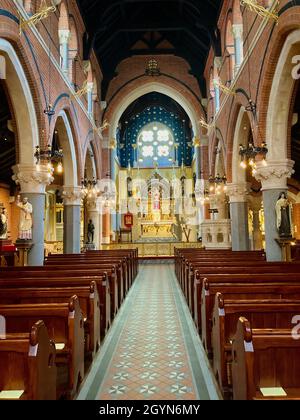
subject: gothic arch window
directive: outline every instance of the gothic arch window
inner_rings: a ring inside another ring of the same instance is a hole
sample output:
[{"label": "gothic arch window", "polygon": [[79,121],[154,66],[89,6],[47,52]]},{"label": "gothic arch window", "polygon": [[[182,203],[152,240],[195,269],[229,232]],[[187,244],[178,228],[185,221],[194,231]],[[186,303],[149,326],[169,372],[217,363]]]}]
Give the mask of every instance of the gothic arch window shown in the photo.
[{"label": "gothic arch window", "polygon": [[225,52],[226,56],[228,59],[228,75],[227,73],[228,80],[226,81],[230,82],[232,81],[234,77],[235,67],[235,61],[236,54],[234,41],[233,32],[233,26],[231,20],[229,19],[227,23],[226,31],[225,48]]}]

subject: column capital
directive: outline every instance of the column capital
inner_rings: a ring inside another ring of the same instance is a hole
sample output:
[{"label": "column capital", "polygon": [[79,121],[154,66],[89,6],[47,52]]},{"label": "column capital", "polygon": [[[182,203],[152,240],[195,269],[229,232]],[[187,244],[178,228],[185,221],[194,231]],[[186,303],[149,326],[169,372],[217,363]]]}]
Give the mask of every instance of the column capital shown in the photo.
[{"label": "column capital", "polygon": [[46,187],[52,183],[54,179],[53,176],[52,171],[50,171],[46,165],[26,165],[18,164],[13,167],[14,174],[12,178],[15,182],[21,188],[21,192],[27,194],[31,193],[34,194],[45,194]]},{"label": "column capital", "polygon": [[243,25],[241,24],[233,24],[232,27],[232,33],[235,39],[236,38],[242,38],[243,34]]},{"label": "column capital", "polygon": [[294,171],[293,167],[295,162],[291,160],[286,159],[284,160],[268,161],[266,167],[262,162],[258,162],[256,171],[255,178],[262,183],[262,190],[287,189],[287,179],[293,175]]},{"label": "column capital", "polygon": [[63,195],[62,193],[64,200],[64,205],[69,206],[79,206],[81,205],[82,195],[82,191],[81,187],[64,186],[63,189]]},{"label": "column capital", "polygon": [[60,44],[68,43],[70,39],[71,33],[72,32],[68,29],[60,29],[59,32],[59,38]]},{"label": "column capital", "polygon": [[240,203],[247,202],[247,197],[250,191],[249,184],[245,182],[246,183],[231,184],[227,184],[227,195],[228,195],[230,199],[230,203]]}]

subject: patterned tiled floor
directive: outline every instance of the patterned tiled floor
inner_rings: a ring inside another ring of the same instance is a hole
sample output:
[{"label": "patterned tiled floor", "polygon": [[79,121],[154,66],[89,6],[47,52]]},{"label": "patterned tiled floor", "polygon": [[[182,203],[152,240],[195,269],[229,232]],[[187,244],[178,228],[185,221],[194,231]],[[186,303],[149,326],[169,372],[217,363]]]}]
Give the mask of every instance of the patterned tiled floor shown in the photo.
[{"label": "patterned tiled floor", "polygon": [[174,269],[172,265],[153,264],[141,266],[138,278],[113,326],[96,363],[78,399],[119,400],[187,400],[214,399],[218,398],[202,348],[184,302],[174,275]]}]

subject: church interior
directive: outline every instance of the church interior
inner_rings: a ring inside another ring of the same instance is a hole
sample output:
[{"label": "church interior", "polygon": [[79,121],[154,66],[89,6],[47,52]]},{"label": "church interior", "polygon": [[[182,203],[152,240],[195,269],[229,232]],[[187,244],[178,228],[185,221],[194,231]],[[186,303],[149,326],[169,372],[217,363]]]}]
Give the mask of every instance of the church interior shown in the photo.
[{"label": "church interior", "polygon": [[0,0],[0,400],[64,400],[135,401],[273,400],[300,400],[300,1],[279,0]]}]

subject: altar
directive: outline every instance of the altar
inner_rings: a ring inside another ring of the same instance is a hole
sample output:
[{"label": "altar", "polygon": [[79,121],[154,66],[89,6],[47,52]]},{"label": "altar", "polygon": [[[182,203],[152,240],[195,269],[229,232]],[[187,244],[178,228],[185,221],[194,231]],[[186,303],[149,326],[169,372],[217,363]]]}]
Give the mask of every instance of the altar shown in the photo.
[{"label": "altar", "polygon": [[147,239],[151,238],[155,239],[158,238],[167,239],[176,238],[175,231],[175,220],[173,219],[157,221],[149,221],[141,219],[140,218],[139,222],[141,239]]}]

